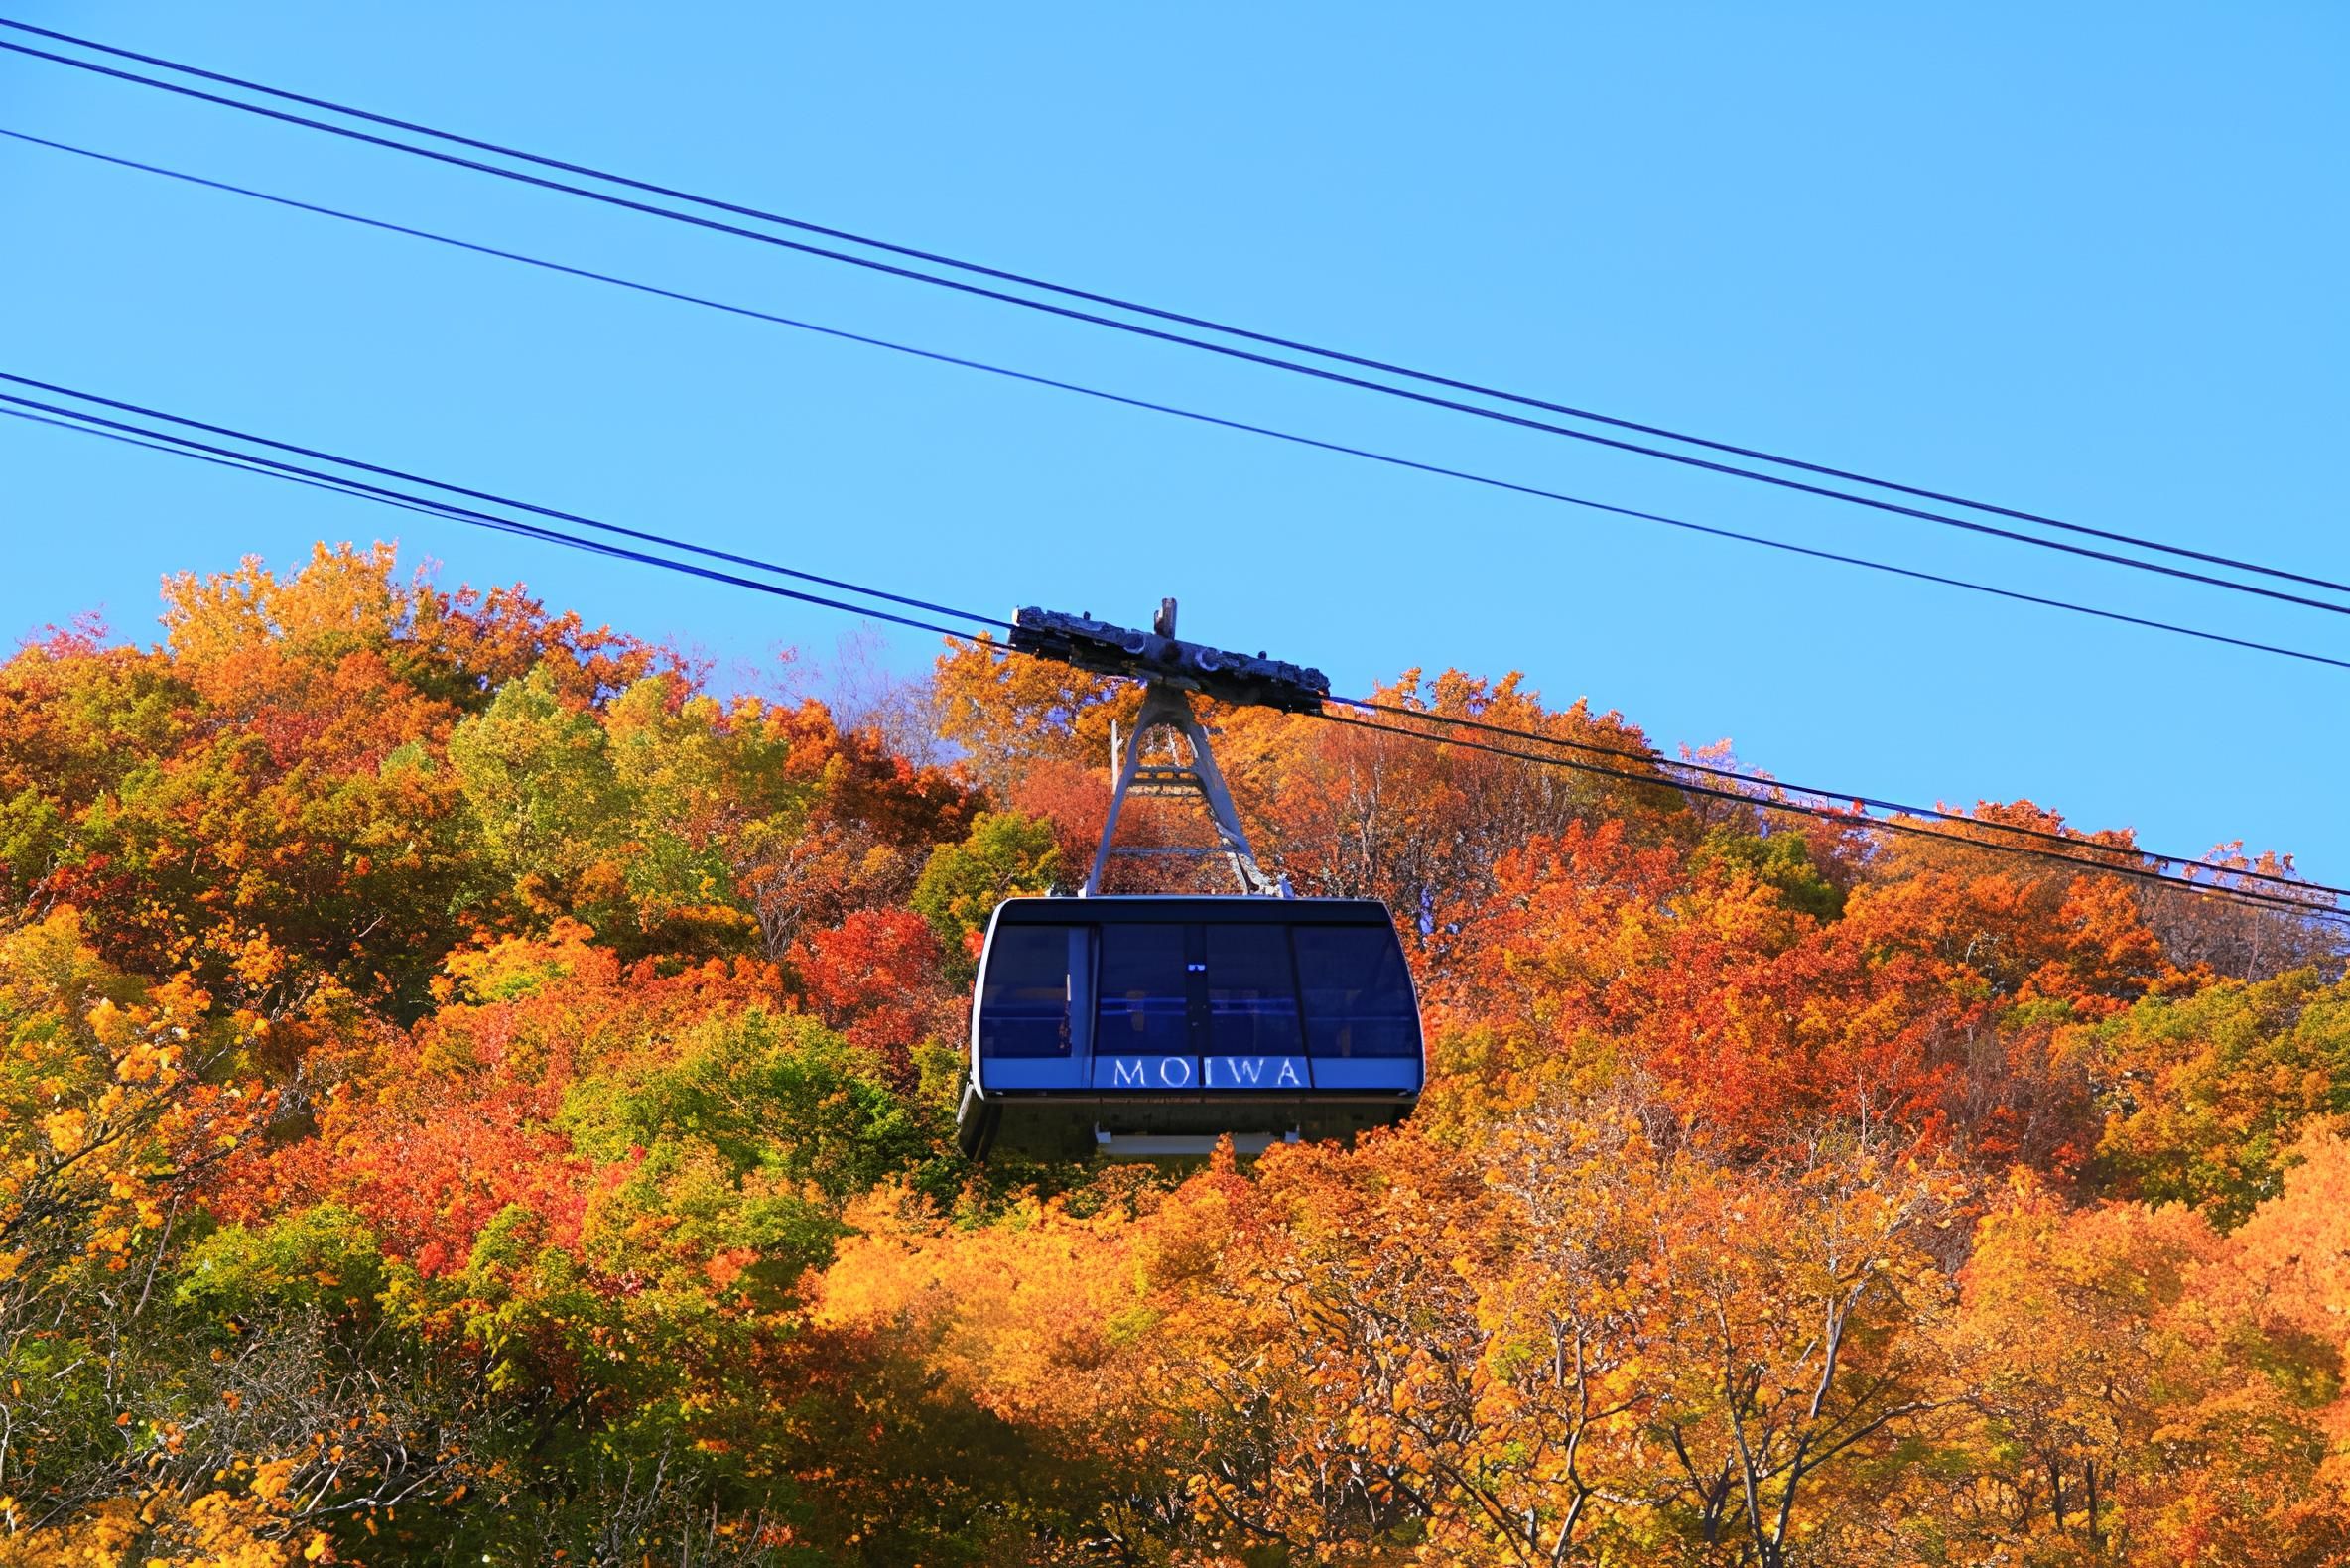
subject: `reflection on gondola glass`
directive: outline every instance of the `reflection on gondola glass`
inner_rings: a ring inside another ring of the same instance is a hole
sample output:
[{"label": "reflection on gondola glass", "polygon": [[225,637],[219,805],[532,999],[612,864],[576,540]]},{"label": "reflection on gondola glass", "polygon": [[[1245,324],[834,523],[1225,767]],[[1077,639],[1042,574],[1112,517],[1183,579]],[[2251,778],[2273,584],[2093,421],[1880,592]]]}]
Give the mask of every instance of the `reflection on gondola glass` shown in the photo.
[{"label": "reflection on gondola glass", "polygon": [[1298,957],[1305,979],[1308,1049],[1316,1057],[1390,1058],[1417,1055],[1420,1047],[1414,1000],[1399,949],[1388,931],[1341,927],[1308,928],[1295,932]]},{"label": "reflection on gondola glass", "polygon": [[1259,925],[1211,925],[1205,928],[1205,956],[1210,1021],[1209,1052],[1219,1056],[1273,1056],[1297,1053],[1302,1049],[1295,974],[1287,926]]},{"label": "reflection on gondola glass", "polygon": [[987,1056],[1030,1058],[1068,1057],[1074,1048],[1071,1001],[1073,972],[1083,974],[1086,961],[1086,930],[1078,926],[1031,926],[1005,930],[990,957],[980,997],[980,1051]]},{"label": "reflection on gondola glass", "polygon": [[1103,928],[1100,976],[1100,1033],[1097,1050],[1104,1055],[1184,1054],[1191,1050],[1187,1013],[1186,928],[1178,925],[1113,925]]}]

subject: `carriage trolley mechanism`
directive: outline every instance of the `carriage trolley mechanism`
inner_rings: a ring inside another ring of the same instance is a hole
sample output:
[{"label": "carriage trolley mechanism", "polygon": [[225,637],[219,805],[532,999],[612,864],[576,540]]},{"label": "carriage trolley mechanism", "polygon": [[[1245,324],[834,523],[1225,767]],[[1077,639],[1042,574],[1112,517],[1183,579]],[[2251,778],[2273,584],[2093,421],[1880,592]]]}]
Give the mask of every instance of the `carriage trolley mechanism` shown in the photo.
[{"label": "carriage trolley mechanism", "polygon": [[[1176,640],[1174,599],[1165,599],[1148,634],[1051,610],[1018,609],[1008,643],[1015,650],[1146,684],[1132,732],[1112,739],[1113,793],[1099,849],[1078,895],[1008,898],[992,914],[975,983],[971,1075],[958,1113],[959,1143],[975,1159],[998,1151],[1038,1158],[1201,1156],[1228,1134],[1239,1153],[1260,1153],[1273,1142],[1338,1137],[1402,1120],[1415,1106],[1425,1071],[1414,989],[1389,910],[1376,900],[1301,898],[1257,864],[1190,696],[1313,713],[1330,692],[1322,672]],[[1238,895],[1100,895],[1101,880],[1113,855],[1222,856],[1240,887]],[[1201,849],[1115,849],[1119,810],[1135,796],[1193,797],[1205,806],[1217,844]]]}]

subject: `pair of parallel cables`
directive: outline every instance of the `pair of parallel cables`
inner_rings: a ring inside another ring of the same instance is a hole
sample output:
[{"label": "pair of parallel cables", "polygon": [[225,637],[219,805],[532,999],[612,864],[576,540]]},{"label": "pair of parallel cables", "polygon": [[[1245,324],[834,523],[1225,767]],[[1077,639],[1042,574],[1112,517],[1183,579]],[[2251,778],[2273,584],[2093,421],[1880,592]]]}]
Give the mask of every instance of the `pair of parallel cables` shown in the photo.
[{"label": "pair of parallel cables", "polygon": [[[0,382],[21,390],[0,392],[0,414],[352,497],[929,632],[1012,656],[993,636],[1010,628],[998,618],[649,530],[638,529],[0,370]],[[2272,871],[2233,867],[1874,797],[1751,777],[1728,767],[1685,761],[1362,698],[1333,698],[1316,718],[1323,721],[1764,811],[1802,815],[1852,831],[1889,832],[2054,863],[2313,919],[2350,919],[2350,890]],[[824,594],[771,579],[836,590]]]}]

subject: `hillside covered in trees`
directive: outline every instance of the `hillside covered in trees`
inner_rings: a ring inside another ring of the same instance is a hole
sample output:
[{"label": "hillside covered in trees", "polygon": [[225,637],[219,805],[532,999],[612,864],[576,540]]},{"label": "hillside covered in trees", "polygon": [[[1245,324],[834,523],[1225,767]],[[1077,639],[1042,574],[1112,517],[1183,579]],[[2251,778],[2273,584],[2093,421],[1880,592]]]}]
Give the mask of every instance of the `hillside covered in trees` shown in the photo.
[{"label": "hillside covered in trees", "polygon": [[[1264,855],[1307,893],[1382,897],[1400,915],[1430,1028],[1430,1093],[1400,1130],[1193,1169],[969,1166],[952,1138],[976,934],[1000,896],[1074,882],[1104,820],[1108,734],[1137,694],[1055,667],[951,647],[925,685],[858,707],[718,695],[690,661],[504,591],[448,591],[375,551],[322,549],[302,571],[174,579],[156,646],[80,626],[37,637],[0,668],[0,1564],[2314,1564],[2350,1561],[2350,985],[2324,927],[2085,870],[1682,794],[1629,721],[1465,674],[1401,674],[1387,700],[1620,748],[1646,782],[1616,781],[1256,710],[1219,714],[1220,754]],[[1977,815],[2057,831],[2056,815],[2019,801]],[[2126,833],[2081,842],[2128,864]]]}]

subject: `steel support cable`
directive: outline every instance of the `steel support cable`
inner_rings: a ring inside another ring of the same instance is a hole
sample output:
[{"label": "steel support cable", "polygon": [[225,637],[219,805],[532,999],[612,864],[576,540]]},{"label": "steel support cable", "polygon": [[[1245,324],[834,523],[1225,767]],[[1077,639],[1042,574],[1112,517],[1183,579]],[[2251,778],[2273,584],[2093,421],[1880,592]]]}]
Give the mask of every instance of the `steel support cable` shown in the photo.
[{"label": "steel support cable", "polygon": [[[96,435],[113,435],[130,445],[169,451],[271,477],[280,477],[464,523],[666,570],[950,637],[973,640],[975,634],[859,604],[811,593],[552,529],[436,499],[248,454],[12,394],[0,393],[0,402],[61,417],[40,421]],[[661,536],[614,528],[616,532],[667,543]]]},{"label": "steel support cable", "polygon": [[[874,272],[1387,396],[1974,533],[2261,597],[2350,615],[2348,605],[2083,546],[1635,443],[1145,326],[796,240],[316,119],[0,39],[2,50],[314,130]],[[2350,585],[2168,545],[2136,536],[2059,523],[2058,527],[2161,552],[2350,594]],[[418,132],[469,146],[468,139],[420,127]],[[408,124],[335,107],[335,111],[388,124]],[[571,168],[554,160],[535,160],[549,167]]]},{"label": "steel support cable", "polygon": [[[627,549],[519,521],[505,520],[421,496],[402,498],[398,492],[336,479],[281,464],[261,465],[258,460],[240,460],[185,445],[185,439],[160,431],[152,441],[74,421],[87,415],[65,419],[32,413],[22,408],[0,407],[0,416],[100,439],[426,516],[634,563],[654,560]],[[688,565],[654,563],[692,574],[710,576]],[[898,623],[934,631],[919,621],[903,620]],[[810,597],[808,601],[842,608],[829,600]],[[763,590],[762,585],[744,584]]]},{"label": "steel support cable", "polygon": [[[168,431],[157,431],[0,392],[1,414],[133,446],[451,520],[933,632],[997,654],[1013,652],[983,637],[618,546],[406,492],[192,440]],[[2212,895],[2314,915],[2346,916],[2350,912],[2216,883],[2200,883],[2149,870],[2019,845],[1988,842],[1912,824],[1869,818],[1848,812],[1611,768],[1324,713],[1316,716],[1325,721],[1440,745],[1449,745],[1646,786],[1804,815],[1859,829],[1881,829],[2134,877],[2201,895]],[[2316,884],[2293,883],[2313,891],[2339,892]],[[2107,850],[2149,859],[2142,851]]]},{"label": "steel support cable", "polygon": [[[122,433],[135,427],[104,429],[74,421],[91,418],[82,414],[61,419],[15,407],[0,407],[0,416],[184,458],[444,520],[577,549],[584,552],[632,562],[653,559],[598,541],[566,535],[536,525],[499,519],[423,497],[400,498],[397,492],[341,480],[281,464],[259,465],[259,459],[243,459],[217,455],[218,450],[198,450],[170,433],[156,432],[152,441]],[[678,571],[698,572],[690,566],[678,566]],[[936,630],[909,620],[900,623]],[[974,642],[967,634],[948,633]],[[810,600],[831,605],[832,600]]]},{"label": "steel support cable", "polygon": [[[1614,504],[1163,403],[828,326],[425,230],[2,128],[0,136],[209,189],[561,274],[909,356],[1192,422],[1611,515],[2034,605],[2340,669],[2350,669],[2349,660],[1993,586]],[[115,405],[151,417],[176,418],[134,405]],[[50,390],[64,390],[47,383],[12,378]]]},{"label": "steel support cable", "polygon": [[605,522],[575,513],[541,506],[310,448],[189,418],[1,370],[0,380],[308,457],[463,496],[736,565],[1008,631],[1009,623],[1001,619],[902,595],[655,533]]},{"label": "steel support cable", "polygon": [[[1875,818],[1835,808],[1760,797],[1745,792],[1613,769],[1552,754],[1545,755],[1326,713],[1313,716],[1326,722],[1441,745],[1451,746],[1659,789],[1725,801],[1756,809],[1789,812],[1859,830],[1900,833],[1994,852],[2037,858],[2089,870],[2107,872],[2188,892],[2260,904],[2309,916],[2323,916],[2350,921],[2350,910],[2218,883],[2197,882],[2147,867],[2068,855],[2027,845],[1976,839],[1917,824]],[[2114,849],[2103,852],[2153,858],[2139,851]],[[2218,875],[2242,874],[2213,868]]]},{"label": "steel support cable", "polygon": [[[2207,869],[2216,873],[2338,898],[2350,898],[2350,889],[2272,872],[2215,866],[2205,860],[2138,848],[2124,849],[2100,845],[2060,833],[1995,821],[1939,807],[1927,807],[1747,774],[1731,768],[1665,757],[1496,724],[1482,720],[1361,699],[1332,697],[1327,702],[1353,709],[1654,766],[1856,805],[1865,808],[1978,828],[2036,841],[2101,852],[2124,853],[2170,866]],[[1677,780],[1661,774],[1649,782],[1678,788]],[[1426,738],[1442,743],[1453,743],[1432,734]]]},{"label": "steel support cable", "polygon": [[244,473],[273,478],[357,499],[367,500],[428,516],[451,520],[451,514],[442,508],[419,501],[402,501],[358,491],[338,482],[278,473],[245,462],[194,451],[159,440],[151,441],[14,407],[0,407],[0,416],[173,456],[185,457]]},{"label": "steel support cable", "polygon": [[[1464,380],[954,257],[524,150],[2,17],[0,27],[393,129],[652,195],[1019,286],[1386,374],[1922,499],[2339,592],[2350,592],[2350,585],[1905,483]],[[172,91],[190,89],[20,46],[0,45],[38,58]],[[196,94],[210,101],[260,114],[267,110],[207,94]],[[1266,359],[1268,365],[1311,374],[1314,368]],[[1732,468],[1725,471],[1773,483],[1777,478]],[[1630,446],[1632,451],[1678,460],[1680,456]],[[1859,504],[1876,505],[1870,498],[1820,491]],[[1372,390],[1399,393],[1405,389],[1356,382]],[[1013,303],[1048,309],[1044,303],[997,296]],[[1185,338],[1169,338],[1193,346],[1223,350]],[[1464,411],[1484,416],[1496,412],[1465,405]],[[1124,330],[1131,324],[1102,323]],[[1589,433],[1557,431],[1580,439]],[[319,126],[338,135],[345,128]],[[924,279],[951,287],[951,280]]]},{"label": "steel support cable", "polygon": [[[531,524],[505,520],[424,497],[399,498],[398,493],[379,487],[354,487],[352,483],[279,464],[258,466],[259,459],[244,460],[195,449],[169,432],[153,432],[153,441],[122,433],[131,428],[103,429],[73,421],[91,416],[53,417],[13,407],[0,407],[0,416],[129,446],[444,520],[457,522],[638,564],[649,564],[834,608],[855,609],[829,599],[791,592],[675,563]],[[1012,656],[1016,651],[982,633],[960,632],[870,610],[855,610],[858,614],[937,633],[999,658]]]}]

